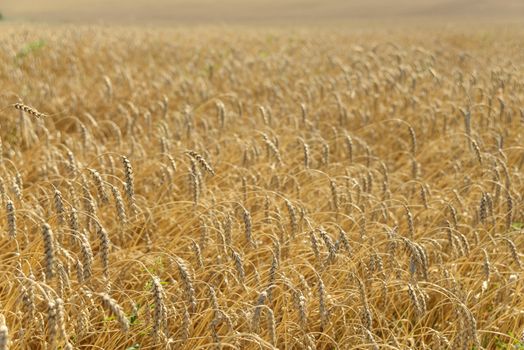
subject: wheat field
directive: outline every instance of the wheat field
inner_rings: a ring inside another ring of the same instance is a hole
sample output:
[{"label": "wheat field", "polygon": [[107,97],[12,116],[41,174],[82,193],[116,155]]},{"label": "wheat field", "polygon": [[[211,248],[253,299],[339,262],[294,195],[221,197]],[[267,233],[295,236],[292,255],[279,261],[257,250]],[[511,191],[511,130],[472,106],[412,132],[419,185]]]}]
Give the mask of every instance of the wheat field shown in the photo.
[{"label": "wheat field", "polygon": [[8,23],[0,24],[0,229],[0,349],[524,349],[523,261],[524,234],[524,73],[523,28],[517,26],[378,28],[209,27],[38,25]]}]

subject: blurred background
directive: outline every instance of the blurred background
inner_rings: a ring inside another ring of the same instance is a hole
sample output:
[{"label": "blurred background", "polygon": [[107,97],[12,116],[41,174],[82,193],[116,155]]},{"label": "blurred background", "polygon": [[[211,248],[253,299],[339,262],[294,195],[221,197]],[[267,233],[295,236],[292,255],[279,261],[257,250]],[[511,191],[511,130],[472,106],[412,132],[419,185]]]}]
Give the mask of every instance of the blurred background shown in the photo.
[{"label": "blurred background", "polygon": [[524,17],[524,0],[219,0],[51,0],[0,0],[0,10],[5,20],[79,22],[158,22],[181,23],[233,23],[274,22],[278,23],[309,22],[327,22],[368,20],[381,20],[444,19],[466,20],[475,19],[501,21],[522,21]]}]

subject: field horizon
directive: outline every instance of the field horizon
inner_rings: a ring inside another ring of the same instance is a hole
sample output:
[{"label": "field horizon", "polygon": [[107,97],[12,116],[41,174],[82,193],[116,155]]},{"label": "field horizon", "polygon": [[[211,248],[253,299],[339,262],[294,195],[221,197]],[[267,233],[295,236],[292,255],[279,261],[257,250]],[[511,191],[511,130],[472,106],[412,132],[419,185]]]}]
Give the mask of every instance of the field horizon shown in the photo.
[{"label": "field horizon", "polygon": [[392,2],[381,0],[364,1],[360,0],[345,1],[341,0],[298,0],[270,1],[256,0],[247,2],[238,0],[224,0],[219,2],[206,0],[136,0],[129,2],[120,0],[96,1],[76,0],[72,1],[50,0],[43,2],[20,0],[4,4],[0,9],[6,17],[17,20],[59,22],[74,22],[147,23],[157,22],[181,24],[196,23],[241,23],[278,24],[287,23],[298,24],[339,22],[382,21],[395,22],[408,21],[474,21],[491,22],[518,21],[524,19],[524,3],[517,0],[425,0],[421,1],[403,0]]}]

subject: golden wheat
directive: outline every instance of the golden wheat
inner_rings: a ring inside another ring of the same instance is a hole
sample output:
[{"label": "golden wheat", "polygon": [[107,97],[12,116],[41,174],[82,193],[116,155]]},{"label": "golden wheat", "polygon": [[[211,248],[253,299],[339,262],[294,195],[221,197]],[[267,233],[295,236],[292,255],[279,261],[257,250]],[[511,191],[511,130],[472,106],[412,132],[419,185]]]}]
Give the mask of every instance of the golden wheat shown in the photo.
[{"label": "golden wheat", "polygon": [[[0,100],[6,108],[0,109],[0,196],[1,208],[0,349],[146,349],[490,349],[523,347],[523,312],[524,186],[524,109],[522,27],[484,27],[481,32],[459,25],[445,29],[425,28],[413,32],[347,28],[317,30],[198,28],[39,27],[14,23],[2,25],[0,55]],[[25,42],[42,39],[46,47],[16,56]],[[16,95],[47,114],[12,99]]]}]

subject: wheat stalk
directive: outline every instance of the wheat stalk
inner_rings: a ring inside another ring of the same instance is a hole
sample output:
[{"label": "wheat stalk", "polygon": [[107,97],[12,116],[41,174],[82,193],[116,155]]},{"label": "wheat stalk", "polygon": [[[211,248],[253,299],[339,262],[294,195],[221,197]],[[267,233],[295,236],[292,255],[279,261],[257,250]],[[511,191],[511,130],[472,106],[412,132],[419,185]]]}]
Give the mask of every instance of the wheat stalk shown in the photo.
[{"label": "wheat stalk", "polygon": [[8,228],[9,237],[12,239],[16,239],[17,234],[17,230],[16,219],[14,203],[10,200],[7,200],[6,205],[7,214]]},{"label": "wheat stalk", "polygon": [[121,307],[117,302],[117,301],[112,298],[106,293],[96,293],[101,298],[103,306],[110,311],[113,316],[115,316],[119,323],[121,330],[125,332],[129,331],[129,322],[126,316]]},{"label": "wheat stalk", "polygon": [[44,114],[36,110],[36,109],[26,105],[22,103],[15,103],[13,106],[15,109],[20,110],[31,115],[32,116],[36,118],[44,118],[48,116]]}]

